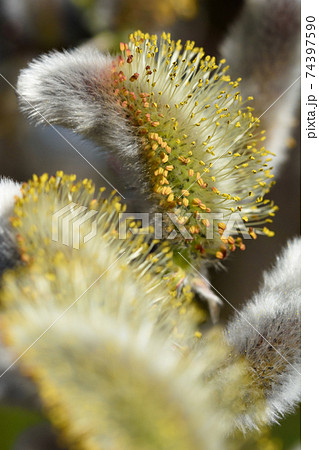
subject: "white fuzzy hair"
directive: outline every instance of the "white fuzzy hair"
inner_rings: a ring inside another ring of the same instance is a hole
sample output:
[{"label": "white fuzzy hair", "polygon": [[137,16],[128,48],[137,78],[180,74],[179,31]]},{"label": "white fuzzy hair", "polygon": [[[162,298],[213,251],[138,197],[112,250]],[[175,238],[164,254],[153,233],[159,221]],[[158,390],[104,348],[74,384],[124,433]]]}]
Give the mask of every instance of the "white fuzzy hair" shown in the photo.
[{"label": "white fuzzy hair", "polygon": [[[300,351],[301,340],[300,331],[301,319],[300,314],[301,276],[300,272],[301,262],[301,254],[300,239],[293,239],[278,258],[273,269],[264,274],[262,286],[239,314],[232,321],[229,325],[226,332],[226,339],[240,354],[244,355],[250,364],[253,377],[253,384],[262,388],[267,402],[265,418],[266,422],[275,422],[284,414],[291,411],[300,399]],[[253,418],[247,414],[241,417],[238,424],[242,428],[256,428],[261,424],[255,423]]]},{"label": "white fuzzy hair", "polygon": [[112,58],[102,53],[92,46],[85,46],[71,51],[59,52],[55,51],[41,56],[30,63],[26,69],[22,70],[18,80],[17,89],[22,110],[33,120],[38,124],[45,124],[60,125],[71,129],[75,132],[79,133],[121,156],[127,158],[136,156],[138,147],[137,139],[128,123],[121,113],[114,99],[108,92],[107,85],[110,81],[112,62]]},{"label": "white fuzzy hair", "polygon": [[20,195],[20,189],[21,185],[13,180],[6,178],[0,178],[0,218],[3,220],[7,220],[10,215],[11,215],[13,211],[14,201],[14,197]]},{"label": "white fuzzy hair", "polygon": [[[267,109],[300,75],[300,0],[246,0],[243,10],[221,47],[221,52],[230,64],[230,71],[233,77],[242,77],[241,90],[244,97],[250,95],[254,96],[255,115],[260,117]],[[287,157],[288,140],[294,120],[300,96],[300,83],[297,83],[285,93],[265,114],[262,118],[262,124],[267,131],[267,149],[276,154],[274,170],[278,170]]]},{"label": "white fuzzy hair", "polygon": [[[20,184],[8,178],[0,178],[0,276],[6,268],[12,267],[17,261],[19,256],[16,246],[15,234],[13,229],[10,224],[9,219],[13,213],[14,197],[20,195]],[[31,398],[33,403],[35,396],[35,390],[31,383],[22,377],[16,369],[13,369],[8,377],[1,379],[0,386],[0,403],[6,403],[24,405],[30,405]],[[13,360],[8,350],[2,347],[0,336],[0,375],[9,367]]]},{"label": "white fuzzy hair", "polygon": [[12,180],[5,178],[0,178],[0,276],[5,269],[14,265],[18,258],[18,254],[16,246],[15,233],[9,221],[10,216],[13,214],[14,198],[20,194],[20,184]]}]

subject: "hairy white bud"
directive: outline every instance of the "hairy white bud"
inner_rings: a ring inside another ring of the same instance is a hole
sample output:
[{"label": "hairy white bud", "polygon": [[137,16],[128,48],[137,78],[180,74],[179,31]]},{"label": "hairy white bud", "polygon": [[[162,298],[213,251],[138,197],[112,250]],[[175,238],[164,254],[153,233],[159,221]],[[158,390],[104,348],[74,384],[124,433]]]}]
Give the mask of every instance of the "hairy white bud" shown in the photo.
[{"label": "hairy white bud", "polygon": [[9,221],[10,216],[13,214],[14,197],[20,194],[20,185],[12,180],[4,178],[0,179],[0,276],[5,269],[14,265],[15,262],[18,258],[18,253],[16,247],[14,231]]},{"label": "hairy white bud", "polygon": [[[18,261],[19,255],[17,248],[15,236],[15,232],[9,221],[10,217],[13,215],[14,197],[20,195],[20,184],[8,178],[0,178],[0,277],[4,270],[13,266]],[[8,378],[1,380],[0,387],[0,403],[6,403],[23,405],[32,403],[34,405],[35,394],[35,390],[31,383],[21,376],[18,370],[14,370]],[[3,348],[0,335],[0,375],[12,362],[12,356],[7,349]]]},{"label": "hairy white bud", "polygon": [[[295,115],[300,93],[299,83],[292,85],[300,75],[300,0],[247,0],[242,13],[221,47],[221,53],[228,59],[232,76],[242,76],[241,90],[244,95],[253,95],[255,100],[255,113],[258,117],[263,114],[263,125],[267,131],[267,148],[272,152],[276,153],[275,170],[277,170],[287,157],[287,143]],[[271,106],[270,110],[265,113],[266,109]]]},{"label": "hairy white bud", "polygon": [[[296,239],[289,242],[286,248],[278,259],[273,269],[264,274],[263,282],[260,290],[229,325],[226,334],[227,341],[240,353],[244,355],[250,365],[255,387],[263,390],[267,404],[264,420],[268,422],[276,422],[278,418],[284,414],[293,410],[300,398],[300,346],[301,342],[300,329],[300,240]],[[239,425],[243,428],[255,428],[262,424],[255,422],[254,418],[245,413],[239,420]]]},{"label": "hairy white bud", "polygon": [[54,51],[31,62],[28,67],[21,72],[18,81],[17,88],[22,109],[38,124],[48,124],[64,126],[93,140],[104,147],[126,157],[137,155],[137,141],[126,121],[120,113],[114,98],[105,87],[109,82],[112,72],[112,60],[110,56],[102,53],[93,47],[86,46],[72,51],[58,52]]}]

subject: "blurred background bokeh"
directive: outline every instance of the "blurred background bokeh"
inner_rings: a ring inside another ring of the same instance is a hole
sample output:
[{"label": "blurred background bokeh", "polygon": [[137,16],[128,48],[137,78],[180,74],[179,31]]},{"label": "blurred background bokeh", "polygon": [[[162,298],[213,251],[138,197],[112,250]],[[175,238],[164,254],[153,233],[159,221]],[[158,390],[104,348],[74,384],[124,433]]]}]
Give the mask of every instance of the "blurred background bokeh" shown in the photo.
[{"label": "blurred background bokeh", "polygon": [[[152,32],[170,31],[174,37],[183,40],[193,40],[209,54],[220,56],[218,50],[220,44],[243,7],[244,0],[229,0],[225,2],[217,0],[14,0],[0,0],[0,73],[5,78],[0,78],[0,174],[21,181],[29,179],[33,173],[40,174],[44,172],[52,174],[61,169],[68,173],[76,173],[79,178],[92,178],[99,187],[106,183],[83,158],[51,127],[33,127],[19,111],[14,87],[20,70],[33,58],[52,49],[66,49],[92,41],[102,50],[117,51],[120,42],[126,40],[128,33],[136,29]],[[289,157],[277,177],[277,183],[272,190],[271,197],[280,208],[272,227],[276,234],[273,238],[259,237],[256,242],[247,241],[247,248],[245,252],[230,257],[222,271],[210,273],[212,283],[236,309],[246,301],[258,287],[262,271],[270,267],[274,259],[288,239],[300,234],[300,114],[296,114],[294,126],[289,143]],[[52,439],[49,444],[41,435],[48,426],[38,411],[27,412],[24,408],[12,405],[0,405],[0,449],[55,449]],[[91,143],[67,130],[58,129],[72,145],[116,187],[123,191],[116,161]],[[300,412],[285,419],[281,427],[275,426],[272,431],[282,443],[282,449],[291,449],[300,441]],[[223,322],[233,313],[233,308],[225,302],[222,312]],[[134,193],[124,191],[124,195],[130,204],[134,206]],[[37,444],[31,442],[34,436],[38,437]],[[266,114],[271,115],[271,108]]]}]

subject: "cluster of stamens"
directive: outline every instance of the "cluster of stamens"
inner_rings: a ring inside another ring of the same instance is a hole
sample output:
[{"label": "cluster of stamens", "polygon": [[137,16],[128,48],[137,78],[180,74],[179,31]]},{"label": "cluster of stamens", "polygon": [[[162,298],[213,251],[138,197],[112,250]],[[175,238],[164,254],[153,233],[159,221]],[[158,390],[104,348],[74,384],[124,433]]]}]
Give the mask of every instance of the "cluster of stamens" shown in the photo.
[{"label": "cluster of stamens", "polygon": [[[194,42],[187,41],[184,47],[171,39],[169,34],[163,33],[158,46],[156,35],[151,36],[138,31],[131,35],[129,44],[120,44],[121,54],[114,60],[113,67],[112,84],[115,97],[140,138],[141,146],[141,158],[147,166],[150,185],[161,209],[175,213],[178,221],[194,238],[188,242],[188,247],[196,252],[212,254],[222,260],[229,251],[245,248],[241,238],[236,238],[238,231],[227,226],[227,238],[223,234],[232,213],[239,213],[247,229],[247,234],[255,239],[258,233],[272,235],[268,228],[260,226],[272,220],[276,208],[270,200],[264,198],[273,183],[271,169],[267,164],[271,161],[270,154],[263,145],[265,130],[259,131],[260,121],[253,114],[253,108],[245,104],[238,89],[240,78],[233,82],[227,74],[228,67],[222,59],[218,64],[215,58],[205,55],[203,49],[195,47]],[[214,223],[202,214],[221,213],[224,219]],[[208,227],[214,227],[216,239],[210,240],[205,239]]]}]

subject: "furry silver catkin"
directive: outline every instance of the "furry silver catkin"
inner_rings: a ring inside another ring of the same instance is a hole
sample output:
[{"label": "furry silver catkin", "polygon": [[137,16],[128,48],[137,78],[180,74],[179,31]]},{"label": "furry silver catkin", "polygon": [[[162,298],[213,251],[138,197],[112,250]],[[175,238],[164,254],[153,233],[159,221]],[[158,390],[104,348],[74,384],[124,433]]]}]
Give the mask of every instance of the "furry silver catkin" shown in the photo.
[{"label": "furry silver catkin", "polygon": [[18,80],[17,89],[21,108],[35,124],[58,125],[71,129],[96,143],[104,150],[111,151],[121,167],[123,181],[128,189],[134,189],[136,198],[140,197],[139,205],[144,203],[147,183],[142,178],[143,170],[137,157],[139,145],[138,139],[128,122],[120,111],[117,103],[106,87],[111,76],[112,58],[91,46],[82,46],[81,48],[62,52],[53,51],[34,60],[21,72]]},{"label": "furry silver catkin", "polygon": [[[300,0],[247,0],[239,18],[221,46],[221,52],[230,64],[230,71],[233,77],[242,76],[241,90],[244,95],[253,95],[256,116],[260,116],[277,100],[279,96],[295,82],[300,75]],[[274,160],[274,168],[277,172],[287,157],[288,141],[295,118],[300,95],[300,84],[297,82],[263,116],[263,125],[267,131],[267,148],[278,156]]]},{"label": "furry silver catkin", "polygon": [[111,75],[111,57],[100,52],[93,47],[83,47],[71,51],[57,52],[55,51],[40,57],[29,64],[28,68],[22,70],[18,80],[17,88],[22,109],[38,124],[55,124],[70,128],[75,132],[80,133],[119,155],[126,156],[137,156],[137,144],[136,139],[126,121],[120,114],[116,103],[103,86]]},{"label": "furry silver catkin", "polygon": [[[19,260],[19,254],[17,249],[15,232],[10,223],[9,218],[13,215],[14,197],[20,195],[20,184],[8,178],[0,178],[0,285],[1,283],[1,276],[5,270],[14,266]],[[31,382],[22,377],[18,370],[13,369],[8,377],[1,378],[0,385],[0,403],[4,404],[34,405],[37,403],[35,389]],[[3,348],[0,335],[0,377],[13,361],[12,356],[7,349]]]},{"label": "furry silver catkin", "polygon": [[19,258],[16,246],[15,233],[9,221],[10,216],[13,214],[14,197],[20,194],[20,185],[12,180],[5,178],[0,178],[0,276],[6,268],[12,267],[17,262]]},{"label": "furry silver catkin", "polygon": [[[276,422],[279,417],[292,410],[300,398],[300,352],[301,338],[300,333],[301,319],[300,314],[301,276],[300,272],[301,262],[301,255],[300,238],[289,242],[272,269],[264,274],[262,286],[240,313],[228,326],[226,333],[227,340],[239,353],[244,355],[251,365],[251,370],[254,380],[254,384],[262,388],[265,394],[267,405],[265,420],[269,422]],[[254,428],[258,426],[250,416],[244,414],[239,421],[239,425],[243,428]]]}]

